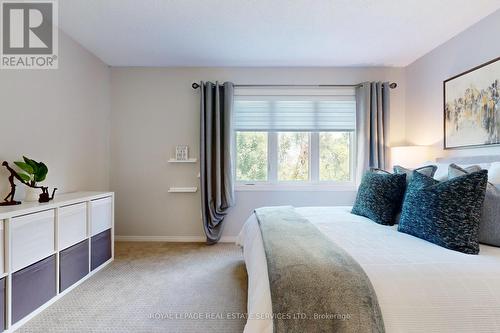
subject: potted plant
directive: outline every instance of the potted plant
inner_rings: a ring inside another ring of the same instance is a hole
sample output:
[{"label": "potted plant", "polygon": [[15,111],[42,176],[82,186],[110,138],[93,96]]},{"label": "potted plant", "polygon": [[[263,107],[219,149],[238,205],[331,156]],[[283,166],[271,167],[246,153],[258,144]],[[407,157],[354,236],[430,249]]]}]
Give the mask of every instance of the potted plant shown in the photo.
[{"label": "potted plant", "polygon": [[27,184],[25,200],[28,201],[38,201],[40,192],[39,188],[35,188],[39,182],[44,181],[48,172],[47,166],[42,162],[38,162],[23,156],[23,161],[17,161],[13,163],[20,168],[24,172],[18,172],[19,177]]}]

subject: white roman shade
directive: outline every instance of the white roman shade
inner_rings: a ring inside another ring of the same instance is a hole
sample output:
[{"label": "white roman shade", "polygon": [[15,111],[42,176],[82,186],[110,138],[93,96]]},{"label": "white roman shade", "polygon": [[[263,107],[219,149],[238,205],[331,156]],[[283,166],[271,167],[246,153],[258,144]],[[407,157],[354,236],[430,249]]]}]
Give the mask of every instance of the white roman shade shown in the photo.
[{"label": "white roman shade", "polygon": [[234,104],[234,129],[238,131],[354,131],[356,122],[356,104],[354,87],[336,88],[322,87],[300,88],[294,87],[286,88],[268,87],[248,88],[240,87],[235,89]]}]

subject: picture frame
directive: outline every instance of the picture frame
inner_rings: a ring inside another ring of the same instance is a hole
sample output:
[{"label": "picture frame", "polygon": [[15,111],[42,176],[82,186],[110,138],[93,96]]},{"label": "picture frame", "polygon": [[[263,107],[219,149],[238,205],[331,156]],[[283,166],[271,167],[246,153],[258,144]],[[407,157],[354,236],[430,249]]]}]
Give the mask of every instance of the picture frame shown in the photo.
[{"label": "picture frame", "polygon": [[444,131],[443,146],[444,150],[453,149],[485,147],[500,144],[500,56],[492,60],[443,81],[443,121]]},{"label": "picture frame", "polygon": [[189,156],[189,149],[188,145],[177,145],[176,148],[176,160],[183,161],[184,161],[188,160]]}]

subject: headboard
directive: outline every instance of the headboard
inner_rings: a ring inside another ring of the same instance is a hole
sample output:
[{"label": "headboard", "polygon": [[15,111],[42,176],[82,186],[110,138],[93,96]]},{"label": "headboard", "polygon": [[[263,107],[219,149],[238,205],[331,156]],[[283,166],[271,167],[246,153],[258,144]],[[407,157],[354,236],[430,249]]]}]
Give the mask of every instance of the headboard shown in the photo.
[{"label": "headboard", "polygon": [[449,157],[437,158],[436,161],[442,163],[468,164],[485,163],[500,162],[500,155],[484,155],[482,156],[473,156],[453,157]]}]

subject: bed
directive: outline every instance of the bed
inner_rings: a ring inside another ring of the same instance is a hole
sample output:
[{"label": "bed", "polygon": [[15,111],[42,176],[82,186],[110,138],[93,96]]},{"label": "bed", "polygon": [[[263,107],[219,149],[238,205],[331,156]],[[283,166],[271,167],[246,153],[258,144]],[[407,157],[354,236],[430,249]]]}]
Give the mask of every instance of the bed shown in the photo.
[{"label": "bed", "polygon": [[[365,271],[375,291],[383,318],[386,332],[500,332],[500,248],[485,245],[481,245],[480,255],[469,255],[446,249],[412,236],[397,231],[397,226],[391,227],[379,225],[366,218],[350,214],[351,207],[302,207],[294,210],[307,219],[325,235],[351,255]],[[242,246],[248,274],[248,319],[244,332],[273,332],[273,321],[269,316],[263,315],[272,313],[271,295],[266,257],[260,228],[256,217],[253,213],[246,222],[238,238],[238,243]]]}]

